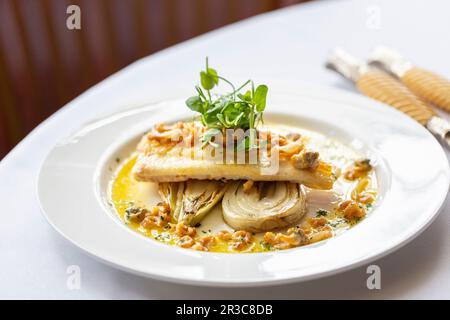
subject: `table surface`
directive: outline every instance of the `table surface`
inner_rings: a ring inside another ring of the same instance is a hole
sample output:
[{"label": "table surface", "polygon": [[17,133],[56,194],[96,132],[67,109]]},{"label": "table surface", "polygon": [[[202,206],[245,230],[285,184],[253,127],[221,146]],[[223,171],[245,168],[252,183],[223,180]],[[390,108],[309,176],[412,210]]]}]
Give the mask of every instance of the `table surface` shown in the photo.
[{"label": "table surface", "polygon": [[[45,156],[57,141],[69,135],[86,122],[121,109],[192,93],[192,84],[197,82],[198,70],[202,68],[205,55],[209,56],[211,64],[232,79],[252,78],[259,82],[265,81],[273,90],[286,87],[293,89],[303,86],[329,86],[353,92],[353,86],[322,67],[331,47],[341,46],[361,57],[366,57],[374,45],[383,44],[396,48],[417,64],[436,71],[450,78],[450,43],[448,33],[450,29],[450,1],[372,0],[368,1],[320,1],[296,6],[255,17],[183,43],[138,61],[92,88],[71,102],[39,126],[0,162],[0,200],[2,204],[0,230],[0,298],[77,299],[198,299],[245,299],[306,299],[310,298],[399,299],[450,298],[450,207],[448,198],[440,215],[428,229],[406,246],[375,262],[381,269],[381,290],[368,290],[366,284],[367,277],[366,266],[333,276],[308,282],[271,287],[270,291],[259,288],[232,289],[195,287],[174,284],[138,277],[107,266],[85,255],[53,230],[40,212],[36,192],[36,181],[39,168]],[[79,289],[69,289],[67,285],[70,268],[74,264],[81,269],[81,285]]]}]

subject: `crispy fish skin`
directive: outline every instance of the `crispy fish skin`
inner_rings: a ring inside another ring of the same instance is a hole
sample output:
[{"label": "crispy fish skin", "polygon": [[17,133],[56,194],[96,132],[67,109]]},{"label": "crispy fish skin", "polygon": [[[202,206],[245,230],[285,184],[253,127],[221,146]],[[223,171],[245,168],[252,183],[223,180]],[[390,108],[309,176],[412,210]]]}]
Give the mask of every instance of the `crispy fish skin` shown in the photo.
[{"label": "crispy fish skin", "polygon": [[134,167],[133,172],[135,179],[139,181],[156,182],[173,182],[186,181],[190,179],[207,180],[242,180],[265,181],[286,181],[303,184],[311,188],[322,189],[331,189],[335,180],[334,176],[330,173],[319,170],[308,170],[296,169],[290,162],[286,161],[280,162],[278,172],[272,175],[262,175],[260,166],[256,165],[240,164],[217,164],[211,161],[167,156],[162,156],[155,154],[148,155],[140,154]]}]

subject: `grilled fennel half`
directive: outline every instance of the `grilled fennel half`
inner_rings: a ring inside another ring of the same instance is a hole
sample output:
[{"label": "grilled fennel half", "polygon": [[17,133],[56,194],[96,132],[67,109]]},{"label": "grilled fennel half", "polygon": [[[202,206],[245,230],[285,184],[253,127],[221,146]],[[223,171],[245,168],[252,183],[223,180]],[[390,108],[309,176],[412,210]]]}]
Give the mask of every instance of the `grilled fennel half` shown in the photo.
[{"label": "grilled fennel half", "polygon": [[168,203],[171,209],[173,219],[177,222],[182,222],[188,225],[194,226],[200,222],[214,207],[222,198],[227,188],[228,183],[226,182],[211,180],[207,181],[203,180],[189,180],[182,182],[160,183],[159,186],[159,192],[164,201]]},{"label": "grilled fennel half", "polygon": [[256,182],[247,191],[243,181],[234,182],[227,190],[222,201],[223,215],[224,219],[229,226],[236,230],[244,230],[252,232],[261,232],[285,227],[296,224],[303,217],[306,212],[305,192],[303,187],[297,183],[283,182]]}]

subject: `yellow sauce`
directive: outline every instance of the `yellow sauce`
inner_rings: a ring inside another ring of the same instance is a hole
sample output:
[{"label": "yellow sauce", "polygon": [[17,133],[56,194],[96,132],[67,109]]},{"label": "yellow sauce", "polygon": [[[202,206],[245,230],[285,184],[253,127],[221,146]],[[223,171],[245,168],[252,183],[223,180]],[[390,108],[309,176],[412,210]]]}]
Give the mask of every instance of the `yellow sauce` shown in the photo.
[{"label": "yellow sauce", "polygon": [[[133,205],[144,207],[148,207],[155,204],[160,201],[157,191],[157,183],[149,183],[139,182],[135,180],[132,173],[132,169],[136,161],[136,155],[132,155],[129,159],[125,160],[123,165],[119,169],[111,186],[111,198],[113,205],[121,220],[138,233],[152,238],[158,241],[169,244],[174,244],[178,238],[172,230],[166,230],[163,228],[155,228],[148,230],[142,227],[138,223],[126,221],[125,217],[126,209]],[[238,253],[247,252],[261,252],[267,250],[260,242],[261,237],[255,236],[253,243],[248,246],[245,250],[237,251],[231,249],[228,242],[216,238],[216,243],[209,248],[209,251],[218,252],[234,252]],[[217,206],[209,215],[207,219],[211,223],[203,223],[203,227],[196,228],[198,236],[213,234],[221,230],[232,230],[225,225],[223,221],[219,224],[222,228],[218,228],[218,225],[212,226],[215,222],[210,217],[218,214]]]},{"label": "yellow sauce", "polygon": [[[156,183],[144,182],[137,182],[132,175],[132,169],[136,161],[136,155],[132,154],[119,168],[111,184],[110,195],[113,206],[122,221],[138,233],[164,243],[174,245],[179,239],[174,230],[175,224],[170,224],[164,228],[153,228],[149,230],[137,223],[125,220],[126,209],[132,206],[150,208],[161,201]],[[343,145],[332,140],[328,141],[317,139],[314,143],[316,150],[327,149],[324,153],[326,160],[342,168],[344,163],[349,163],[355,159],[355,155],[348,147],[343,153]],[[275,250],[263,242],[263,233],[253,235],[253,240],[244,250],[238,251],[233,249],[229,242],[215,237],[215,243],[209,246],[208,251],[228,253],[261,252]],[[223,221],[220,203],[212,210],[197,229],[197,238],[202,236],[215,235],[222,230],[234,231]],[[333,236],[339,234],[348,229],[358,221],[349,221],[345,219],[335,209],[327,213],[328,224],[333,230]],[[340,200],[350,199],[352,191],[359,181],[347,181],[342,176],[335,182],[334,190],[341,196]],[[367,177],[369,182],[366,188],[370,193],[376,196],[377,183],[375,174],[372,170]],[[312,217],[321,217],[319,208],[311,206],[302,221]],[[366,212],[370,211],[372,205],[367,205]]]}]

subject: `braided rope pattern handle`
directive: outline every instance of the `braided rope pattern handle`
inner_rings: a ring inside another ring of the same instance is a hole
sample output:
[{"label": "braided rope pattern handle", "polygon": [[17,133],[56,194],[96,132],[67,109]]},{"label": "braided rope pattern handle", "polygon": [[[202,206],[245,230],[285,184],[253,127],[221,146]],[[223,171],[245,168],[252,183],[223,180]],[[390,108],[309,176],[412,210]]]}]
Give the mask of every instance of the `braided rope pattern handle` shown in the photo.
[{"label": "braided rope pattern handle", "polygon": [[361,76],[356,83],[356,85],[361,92],[367,96],[392,106],[408,115],[423,125],[426,125],[431,118],[435,116],[435,112],[424,102],[413,93],[399,81],[395,79],[383,72],[379,71],[368,71]]},{"label": "braided rope pattern handle", "polygon": [[412,91],[423,99],[447,111],[450,111],[450,81],[440,76],[426,70],[417,67],[413,67],[405,73],[401,79],[406,86]]}]

